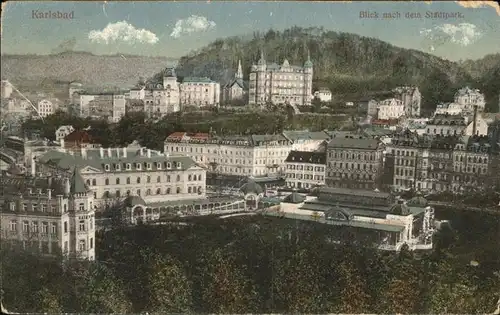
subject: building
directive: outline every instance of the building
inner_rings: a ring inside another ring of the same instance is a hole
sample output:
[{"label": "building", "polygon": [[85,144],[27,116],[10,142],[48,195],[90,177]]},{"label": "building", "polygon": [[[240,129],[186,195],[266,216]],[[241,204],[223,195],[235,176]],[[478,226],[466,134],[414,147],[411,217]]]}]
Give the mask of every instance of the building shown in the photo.
[{"label": "building", "polygon": [[326,152],[295,151],[291,151],[285,161],[286,176],[285,174],[286,187],[299,189],[310,189],[319,186],[325,185]]},{"label": "building", "polygon": [[65,257],[91,260],[95,260],[95,223],[93,194],[90,193],[79,173],[74,169],[66,177],[9,177],[5,176],[0,179],[3,188],[0,193],[1,207],[1,220],[2,240],[3,244],[9,243],[15,246],[52,255],[62,253]]},{"label": "building", "polygon": [[405,106],[402,101],[395,98],[387,99],[382,101],[378,103],[378,120],[391,120],[398,119],[405,115]]},{"label": "building", "polygon": [[446,103],[442,104],[438,104],[435,111],[434,115],[441,115],[445,114],[450,115],[461,115],[463,112],[463,107],[461,104],[453,103]]},{"label": "building", "polygon": [[376,116],[377,118],[379,105],[377,101],[372,99],[373,100],[369,100],[367,106],[367,116],[373,117],[374,119]]},{"label": "building", "polygon": [[287,59],[284,60],[282,65],[274,64],[268,64],[264,58],[263,52],[261,52],[261,57],[256,65],[252,65],[249,77],[249,105],[259,106],[263,106],[267,103],[282,104],[286,103],[297,106],[311,105],[313,69],[313,65],[309,56],[303,67],[290,65]]},{"label": "building", "polygon": [[11,83],[7,80],[1,80],[1,97],[2,99],[6,99],[10,98],[12,93],[13,93],[13,87]]},{"label": "building", "polygon": [[194,134],[182,132],[175,132],[166,138],[164,146],[164,150],[165,154],[180,154],[191,157],[195,161],[206,168],[211,172],[223,175],[247,176],[262,177],[276,177],[284,174],[284,162],[292,148],[292,142],[282,135],[219,136],[207,134]]},{"label": "building", "polygon": [[315,98],[322,102],[331,102],[332,100],[332,94],[330,90],[326,88],[322,88],[314,92],[314,98]]},{"label": "building", "polygon": [[404,115],[407,117],[420,117],[421,113],[421,94],[418,87],[410,86],[406,86],[402,87],[398,87],[393,90],[396,99],[400,100],[403,104],[404,108]]},{"label": "building", "polygon": [[51,151],[38,158],[38,166],[42,174],[53,175],[67,172],[68,167],[76,167],[99,204],[107,204],[128,196],[139,196],[149,203],[198,199],[205,197],[205,169],[197,165],[191,158],[184,156],[174,156],[164,155],[158,152],[143,148],[109,148],[89,149],[81,148],[79,152],[69,152]]},{"label": "building", "polygon": [[332,136],[328,131],[319,131],[315,132],[294,130],[283,130],[283,136],[290,140],[292,144],[291,150],[298,151],[315,151],[320,149],[321,145],[328,141]]},{"label": "building", "polygon": [[428,121],[427,126],[427,134],[432,135],[440,135],[444,136],[449,135],[460,135],[464,134],[465,130],[469,124],[468,118],[460,115],[437,114],[433,118]]},{"label": "building", "polygon": [[238,64],[238,68],[235,74],[233,79],[227,84],[223,88],[223,102],[226,104],[230,104],[236,102],[244,103],[246,100],[246,85],[243,79],[243,72],[241,62],[239,59]]},{"label": "building", "polygon": [[81,92],[84,92],[84,89],[82,84],[78,82],[73,82],[69,84],[68,95],[69,100],[75,100],[76,102],[77,97],[79,100],[79,96]]},{"label": "building", "polygon": [[379,140],[366,138],[356,135],[348,135],[341,137],[335,137],[330,140],[327,146],[327,152],[326,185],[329,187],[336,187],[358,189],[376,189],[381,187],[381,180],[383,172],[383,158],[384,146]]},{"label": "building", "polygon": [[121,93],[108,92],[104,93],[92,94],[80,94],[80,112],[83,117],[91,117],[95,119],[105,119],[112,123],[117,122],[125,115],[126,107],[125,108],[126,102],[125,96]]},{"label": "building", "polygon": [[93,136],[91,135],[90,130],[75,130],[64,138],[60,140],[60,147],[63,149],[73,151],[78,151],[82,148],[99,148],[100,144],[95,141]]},{"label": "building", "polygon": [[276,211],[272,208],[268,211],[263,212],[264,215],[311,221],[332,226],[329,235],[331,241],[338,243],[356,244],[360,246],[373,247],[383,250],[398,251],[406,244],[410,250],[430,250],[433,246],[433,238],[435,222],[434,210],[422,196],[418,196],[408,201],[396,200],[391,194],[367,190],[356,190],[324,187],[316,189],[317,197],[299,198],[285,198]]},{"label": "building", "polygon": [[44,118],[55,113],[57,109],[56,104],[55,105],[52,101],[45,99],[41,100],[37,103],[37,108],[39,116]]},{"label": "building", "polygon": [[220,84],[210,79],[205,77],[201,78],[195,77],[185,77],[180,85],[180,102],[182,106],[195,106],[199,107],[214,106],[219,106],[220,102]]},{"label": "building", "polygon": [[464,107],[462,111],[471,113],[474,111],[474,107],[477,106],[479,112],[483,112],[485,108],[485,102],[484,95],[477,89],[472,89],[468,87],[463,88],[458,90],[455,94],[454,98],[454,102]]},{"label": "building", "polygon": [[490,144],[493,148],[494,151],[500,152],[500,119],[496,121],[491,123],[488,127],[488,137],[490,140]]},{"label": "building", "polygon": [[65,126],[61,126],[56,130],[55,135],[56,141],[60,141],[60,140],[65,138],[68,135],[75,131],[74,127],[70,125],[63,125]]}]

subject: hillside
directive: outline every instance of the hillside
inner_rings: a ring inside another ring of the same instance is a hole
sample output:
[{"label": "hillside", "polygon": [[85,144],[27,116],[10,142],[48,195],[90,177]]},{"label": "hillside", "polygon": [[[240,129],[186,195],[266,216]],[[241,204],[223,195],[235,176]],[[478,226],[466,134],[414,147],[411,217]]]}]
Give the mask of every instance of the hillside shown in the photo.
[{"label": "hillside", "polygon": [[267,62],[282,63],[285,57],[291,64],[302,65],[306,59],[308,50],[314,65],[314,88],[321,86],[329,87],[336,94],[356,93],[366,95],[375,90],[386,90],[401,84],[418,84],[424,96],[424,108],[434,107],[438,101],[449,101],[452,97],[455,89],[466,84],[474,84],[474,79],[460,65],[423,52],[399,48],[382,41],[353,34],[332,32],[317,28],[306,29],[295,27],[281,32],[271,30],[264,34],[255,33],[253,37],[245,39],[238,37],[217,40],[208,46],[180,59],[177,68],[178,76],[208,76],[216,80],[227,81],[235,71],[238,60],[241,58],[246,78],[252,64],[259,59],[261,50],[263,50]]},{"label": "hillside", "polygon": [[500,64],[500,53],[495,54],[490,54],[480,59],[476,60],[466,60],[459,63],[460,66],[469,73],[472,77],[476,78],[480,78],[486,73],[499,66]]},{"label": "hillside", "polygon": [[66,52],[52,55],[1,55],[1,76],[19,86],[28,87],[38,84],[43,81],[62,82],[78,81],[91,86],[99,85],[114,86],[130,86],[137,82],[139,76],[149,77],[159,70],[173,64],[175,60],[164,57],[156,57],[121,55],[95,55],[85,52]]}]

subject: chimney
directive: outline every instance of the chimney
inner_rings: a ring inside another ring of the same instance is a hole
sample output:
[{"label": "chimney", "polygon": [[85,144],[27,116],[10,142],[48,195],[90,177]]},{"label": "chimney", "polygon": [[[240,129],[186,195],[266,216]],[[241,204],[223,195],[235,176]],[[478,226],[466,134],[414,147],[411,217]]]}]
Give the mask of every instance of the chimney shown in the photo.
[{"label": "chimney", "polygon": [[69,178],[65,178],[64,183],[64,189],[65,195],[69,195],[70,193],[70,182]]},{"label": "chimney", "polygon": [[151,150],[149,149],[147,149],[147,154],[148,158],[151,158]]},{"label": "chimney", "polygon": [[104,148],[102,147],[100,147],[100,157],[103,158],[104,158]]},{"label": "chimney", "polygon": [[127,149],[125,146],[123,149],[123,157],[126,158],[127,156]]},{"label": "chimney", "polygon": [[474,109],[473,122],[473,136],[476,136],[477,132],[477,114],[478,106],[476,105],[474,105]]},{"label": "chimney", "polygon": [[36,177],[36,164],[35,157],[36,156],[32,155],[31,162],[31,175],[32,177]]},{"label": "chimney", "polygon": [[107,152],[108,150],[108,157],[111,157],[112,155],[112,150],[109,146]]}]

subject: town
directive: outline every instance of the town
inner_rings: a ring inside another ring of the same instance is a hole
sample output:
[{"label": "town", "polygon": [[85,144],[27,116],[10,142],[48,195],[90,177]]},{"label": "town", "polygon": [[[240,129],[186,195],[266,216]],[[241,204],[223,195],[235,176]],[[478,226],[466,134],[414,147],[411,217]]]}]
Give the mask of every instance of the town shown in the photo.
[{"label": "town", "polygon": [[[73,80],[59,79],[47,74],[46,81],[32,87],[14,72],[2,73],[0,124],[0,205],[2,266],[2,312],[177,313],[425,313],[490,312],[499,305],[500,157],[500,92],[496,78],[500,64],[497,53],[480,61],[455,62],[389,45],[376,39],[322,29],[292,27],[283,31],[254,32],[248,39],[226,38],[189,51],[174,64],[157,62],[146,78],[140,71],[125,83],[90,82],[121,62],[139,63],[129,55],[97,56],[113,63],[107,70],[93,69],[96,78],[82,75],[77,68]],[[208,33],[217,24],[198,15],[177,22],[170,37],[191,36],[203,26]],[[97,60],[94,54],[69,51],[48,55],[59,62]],[[393,69],[384,76],[369,70],[368,62],[357,56],[372,52],[379,69],[389,60]],[[143,46],[159,42],[154,33],[142,42]],[[367,22],[375,11],[357,11]],[[393,6],[378,12],[407,12]],[[93,29],[89,40],[104,35]],[[333,51],[351,51],[352,57]],[[71,22],[82,12],[75,9]],[[190,28],[182,24],[198,20]]]}]

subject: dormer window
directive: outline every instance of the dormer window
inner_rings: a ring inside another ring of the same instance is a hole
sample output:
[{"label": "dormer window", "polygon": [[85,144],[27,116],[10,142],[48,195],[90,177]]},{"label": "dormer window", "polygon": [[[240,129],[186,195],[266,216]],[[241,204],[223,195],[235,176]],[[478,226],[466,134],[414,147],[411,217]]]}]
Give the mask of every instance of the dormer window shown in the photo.
[{"label": "dormer window", "polygon": [[171,164],[169,161],[167,164],[167,169],[171,169]]},{"label": "dormer window", "polygon": [[115,169],[118,171],[120,171],[121,167],[120,164],[116,164]]},{"label": "dormer window", "polygon": [[131,170],[131,165],[132,164],[128,163],[126,165],[126,170]]},{"label": "dormer window", "polygon": [[109,171],[110,170],[110,166],[111,165],[107,164],[105,166],[105,171]]},{"label": "dormer window", "polygon": [[177,164],[177,169],[181,169],[182,165],[181,161],[180,163],[179,161]]},{"label": "dormer window", "polygon": [[147,169],[150,170],[152,169],[152,164],[151,163],[147,163]]},{"label": "dormer window", "polygon": [[140,163],[137,163],[136,165],[136,169],[139,170],[141,170],[142,167]]},{"label": "dormer window", "polygon": [[160,162],[157,162],[157,169],[161,169],[162,167],[162,166]]}]

